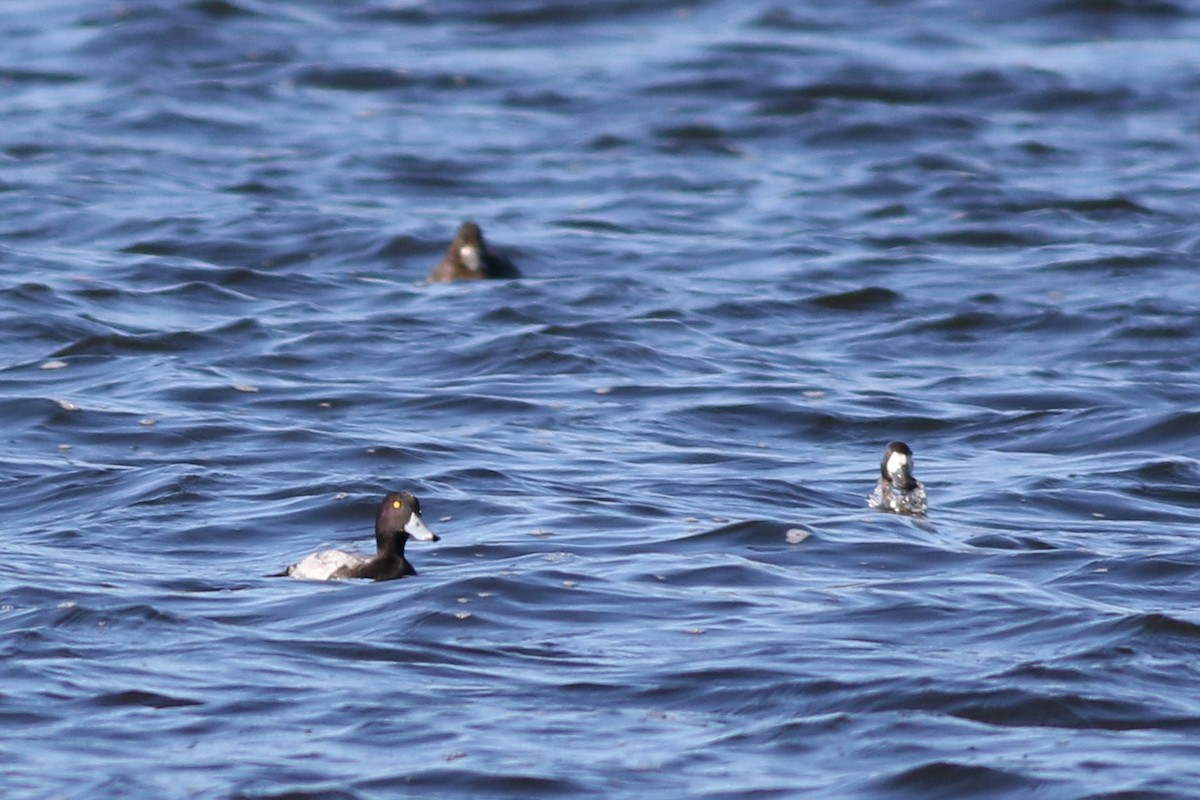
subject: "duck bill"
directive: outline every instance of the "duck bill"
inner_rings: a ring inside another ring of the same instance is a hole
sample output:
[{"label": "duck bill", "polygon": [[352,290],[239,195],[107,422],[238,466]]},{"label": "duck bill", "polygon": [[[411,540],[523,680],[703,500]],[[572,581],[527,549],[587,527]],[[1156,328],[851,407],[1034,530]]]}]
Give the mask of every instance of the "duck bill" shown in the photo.
[{"label": "duck bill", "polygon": [[432,532],[417,513],[412,513],[408,521],[404,527],[405,532],[415,539],[421,541],[438,541],[439,537]]}]

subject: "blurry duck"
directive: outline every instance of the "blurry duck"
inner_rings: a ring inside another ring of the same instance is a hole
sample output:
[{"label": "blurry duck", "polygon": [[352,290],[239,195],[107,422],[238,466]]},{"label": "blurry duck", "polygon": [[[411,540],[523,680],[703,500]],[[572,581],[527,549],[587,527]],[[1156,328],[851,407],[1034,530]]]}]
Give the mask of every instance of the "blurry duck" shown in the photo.
[{"label": "blurry duck", "polygon": [[375,529],[377,552],[374,557],[337,550],[319,551],[290,566],[280,574],[303,579],[326,580],[360,578],[381,581],[415,575],[416,571],[404,557],[404,546],[409,536],[421,541],[438,541],[439,537],[426,526],[420,515],[420,504],[415,496],[407,492],[391,492],[384,498],[376,518]]},{"label": "blurry duck", "polygon": [[428,277],[430,283],[464,280],[477,280],[491,278],[519,278],[519,273],[512,261],[505,256],[489,248],[485,241],[479,225],[472,221],[465,221],[460,227],[444,258]]},{"label": "blurry duck", "polygon": [[912,474],[913,454],[908,445],[899,441],[893,441],[887,445],[881,463],[881,478],[869,498],[869,505],[880,510],[915,516],[924,516],[927,511],[927,499],[924,487]]}]

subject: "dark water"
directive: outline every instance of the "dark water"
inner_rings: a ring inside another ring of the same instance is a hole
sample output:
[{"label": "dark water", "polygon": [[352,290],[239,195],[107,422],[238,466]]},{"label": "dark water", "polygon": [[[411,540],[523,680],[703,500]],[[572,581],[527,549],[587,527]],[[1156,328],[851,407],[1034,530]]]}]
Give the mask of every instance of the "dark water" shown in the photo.
[{"label": "dark water", "polygon": [[[1013,3],[462,0],[419,2],[10,2],[0,8],[0,384],[3,395],[0,596],[0,780],[5,798],[313,798],[462,797],[778,798],[1162,798],[1200,795],[1200,397],[1200,101],[1200,6],[1167,0],[1019,0]],[[409,545],[419,577],[391,583],[313,583],[261,577],[322,546],[366,547],[377,500],[393,487],[417,492],[441,543]],[[474,217],[525,271],[520,281],[422,286],[462,219]],[[909,441],[931,500],[926,523],[866,508],[886,441]]]}]

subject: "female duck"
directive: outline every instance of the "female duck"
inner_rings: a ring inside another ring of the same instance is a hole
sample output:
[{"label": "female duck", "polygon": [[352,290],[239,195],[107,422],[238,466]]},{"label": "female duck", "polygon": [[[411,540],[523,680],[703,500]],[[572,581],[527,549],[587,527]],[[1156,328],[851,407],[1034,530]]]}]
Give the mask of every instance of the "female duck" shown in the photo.
[{"label": "female duck", "polygon": [[472,221],[467,221],[461,225],[443,260],[431,273],[427,279],[431,283],[461,280],[476,280],[490,278],[511,278],[520,277],[516,267],[507,257],[491,249],[486,243],[479,225]]},{"label": "female duck", "polygon": [[420,515],[420,504],[415,496],[407,492],[393,492],[386,496],[378,512],[375,525],[377,552],[374,557],[337,550],[326,550],[311,554],[298,563],[291,566],[282,574],[296,578],[322,580],[361,578],[382,581],[415,575],[416,571],[404,557],[404,546],[409,536],[421,541],[438,541],[439,537],[426,526]]},{"label": "female duck", "polygon": [[881,478],[869,498],[869,505],[880,510],[915,516],[924,516],[927,511],[927,499],[924,487],[912,474],[913,454],[908,445],[895,440],[887,445],[881,464]]}]

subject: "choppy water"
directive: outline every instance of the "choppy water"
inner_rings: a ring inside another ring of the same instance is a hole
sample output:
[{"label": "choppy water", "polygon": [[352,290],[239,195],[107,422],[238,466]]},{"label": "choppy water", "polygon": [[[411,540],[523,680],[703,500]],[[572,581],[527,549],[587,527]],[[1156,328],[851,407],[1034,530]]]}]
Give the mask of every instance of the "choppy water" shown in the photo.
[{"label": "choppy water", "polygon": [[[1168,797],[1200,795],[1200,461],[1200,234],[1200,7],[1171,0],[1024,0],[1012,3],[459,0],[420,2],[10,2],[0,12],[0,381],[3,403],[0,594],[0,780],[5,798],[758,797]],[[322,546],[366,547],[377,500],[390,488],[415,491],[442,542],[408,546],[420,576],[403,582],[325,584],[261,577]],[[473,218],[524,270],[520,281],[424,286],[423,279],[463,218]],[[926,522],[873,512],[865,507],[886,441],[911,443],[932,505]]]}]

